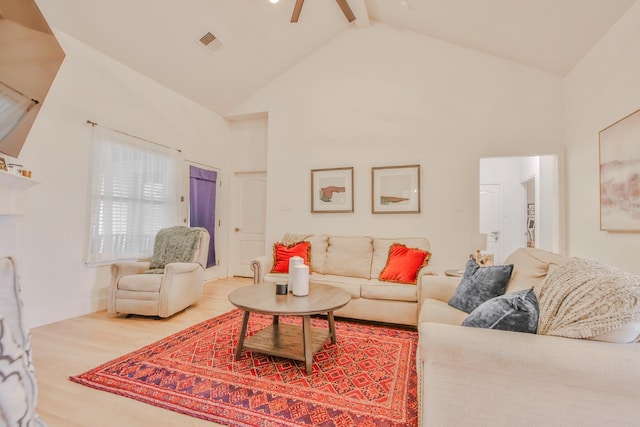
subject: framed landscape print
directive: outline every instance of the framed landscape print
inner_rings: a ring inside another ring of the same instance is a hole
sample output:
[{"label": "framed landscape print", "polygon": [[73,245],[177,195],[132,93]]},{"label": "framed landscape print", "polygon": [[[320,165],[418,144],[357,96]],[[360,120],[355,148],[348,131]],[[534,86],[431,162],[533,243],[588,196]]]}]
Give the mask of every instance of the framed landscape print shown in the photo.
[{"label": "framed landscape print", "polygon": [[600,229],[607,231],[640,231],[640,109],[632,113],[599,132],[600,202]]},{"label": "framed landscape print", "polygon": [[420,213],[420,165],[408,165],[406,166],[372,167],[372,213]]},{"label": "framed landscape print", "polygon": [[353,171],[353,167],[341,168],[319,169],[311,170],[311,213],[337,213],[354,212]]}]

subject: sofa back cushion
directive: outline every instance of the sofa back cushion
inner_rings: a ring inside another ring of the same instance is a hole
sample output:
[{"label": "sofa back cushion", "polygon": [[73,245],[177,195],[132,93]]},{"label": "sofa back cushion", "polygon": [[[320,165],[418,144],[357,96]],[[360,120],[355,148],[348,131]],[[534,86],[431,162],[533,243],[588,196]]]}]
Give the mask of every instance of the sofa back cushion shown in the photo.
[{"label": "sofa back cushion", "polygon": [[395,243],[403,244],[409,248],[416,248],[427,251],[430,251],[430,245],[428,239],[424,238],[374,238],[372,243],[373,245],[373,254],[371,268],[371,278],[378,278],[382,270],[386,265],[389,254],[389,249],[392,244]]},{"label": "sofa back cushion", "polygon": [[304,240],[310,242],[311,246],[310,259],[310,272],[324,273],[324,265],[326,261],[327,250],[328,244],[328,235],[324,234],[320,234],[316,235],[312,235]]},{"label": "sofa back cushion", "polygon": [[547,275],[550,265],[563,265],[572,258],[535,248],[519,248],[506,258],[504,265],[513,264],[514,266],[513,271],[509,282],[507,286],[506,293],[528,289],[536,285]]},{"label": "sofa back cushion", "polygon": [[[371,278],[371,269],[373,252],[372,237],[357,237],[329,236],[328,241],[328,245],[326,253],[326,258],[322,272],[324,274],[358,277],[367,279]],[[312,263],[313,261],[313,252],[312,254]]]}]

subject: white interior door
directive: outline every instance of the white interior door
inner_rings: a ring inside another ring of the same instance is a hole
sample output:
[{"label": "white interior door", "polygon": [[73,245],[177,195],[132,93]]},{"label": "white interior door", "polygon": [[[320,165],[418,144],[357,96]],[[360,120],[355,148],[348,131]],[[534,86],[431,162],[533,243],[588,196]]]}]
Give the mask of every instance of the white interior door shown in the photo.
[{"label": "white interior door", "polygon": [[479,210],[479,232],[487,235],[487,248],[486,252],[494,254],[494,263],[498,264],[502,263],[502,240],[501,213],[502,209],[501,188],[500,184],[482,184],[480,187]]},{"label": "white interior door", "polygon": [[244,172],[235,174],[235,198],[231,240],[232,254],[230,265],[230,276],[252,277],[253,273],[250,268],[250,260],[256,257],[264,255],[266,219],[266,172]]}]

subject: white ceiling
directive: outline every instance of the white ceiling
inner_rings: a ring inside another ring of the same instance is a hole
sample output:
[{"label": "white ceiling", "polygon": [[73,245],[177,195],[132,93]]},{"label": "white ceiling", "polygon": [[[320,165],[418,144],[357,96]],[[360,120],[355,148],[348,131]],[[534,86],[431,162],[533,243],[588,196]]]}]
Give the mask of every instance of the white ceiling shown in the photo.
[{"label": "white ceiling", "polygon": [[[298,24],[289,23],[295,0],[282,0],[276,5],[264,0],[36,0],[50,25],[76,38],[173,90],[222,115],[226,113],[284,71],[347,28],[368,26],[371,19],[455,43],[563,76],[572,68],[636,0],[348,0],[357,20],[349,25],[336,2],[329,0],[306,0]],[[210,31],[223,45],[211,53],[196,41]]]}]

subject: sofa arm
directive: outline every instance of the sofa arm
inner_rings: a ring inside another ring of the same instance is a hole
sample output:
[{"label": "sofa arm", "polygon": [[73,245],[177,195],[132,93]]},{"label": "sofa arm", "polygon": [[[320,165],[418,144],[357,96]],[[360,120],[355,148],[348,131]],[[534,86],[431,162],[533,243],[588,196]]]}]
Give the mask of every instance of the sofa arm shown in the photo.
[{"label": "sofa arm", "polygon": [[263,256],[255,258],[250,261],[250,267],[254,274],[254,284],[262,284],[264,280],[264,275],[271,270],[273,261],[271,257]]},{"label": "sofa arm", "polygon": [[[640,398],[640,344],[615,344],[595,341],[423,322],[419,326],[418,370],[421,374],[421,384],[423,425],[615,425],[627,425],[621,419],[637,421],[636,403]],[[466,410],[457,414],[452,413],[450,404],[451,400]],[[474,417],[482,413],[482,420]],[[611,416],[609,423],[603,421]],[[504,411],[512,407],[515,411]]]},{"label": "sofa arm", "polygon": [[111,265],[111,279],[107,289],[107,311],[111,314],[116,313],[115,304],[116,306],[115,297],[117,289],[117,284],[122,277],[127,275],[140,274],[150,269],[150,261],[131,261],[129,262],[116,262]]},{"label": "sofa arm", "polygon": [[112,264],[111,268],[112,274],[112,281],[114,278],[116,282],[122,277],[127,275],[140,274],[150,269],[150,261],[131,261],[129,262],[117,262]]},{"label": "sofa arm", "polygon": [[170,263],[165,265],[164,272],[165,275],[169,274],[174,275],[191,273],[199,269],[204,269],[200,264],[195,262],[192,263],[178,262],[175,263]]},{"label": "sofa arm", "polygon": [[203,295],[204,273],[204,268],[198,263],[170,263],[165,266],[158,303],[158,316],[162,318],[168,317],[197,301]]},{"label": "sofa arm", "polygon": [[444,302],[448,302],[454,294],[461,280],[461,277],[455,277],[432,275],[423,275],[418,283],[418,309],[420,310],[425,299],[429,298],[439,300]]}]

